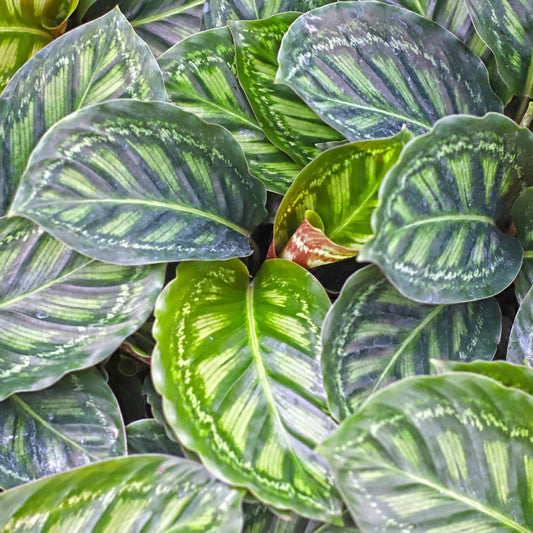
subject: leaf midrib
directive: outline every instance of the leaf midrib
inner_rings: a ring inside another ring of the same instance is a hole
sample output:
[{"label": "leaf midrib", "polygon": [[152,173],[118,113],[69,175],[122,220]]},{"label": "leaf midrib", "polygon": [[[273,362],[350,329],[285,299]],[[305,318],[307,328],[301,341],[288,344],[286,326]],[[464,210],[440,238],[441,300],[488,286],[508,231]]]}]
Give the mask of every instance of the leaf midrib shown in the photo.
[{"label": "leaf midrib", "polygon": [[434,217],[429,217],[422,220],[418,220],[401,226],[402,227],[395,228],[396,231],[402,231],[413,227],[422,226],[428,224],[444,222],[455,221],[463,221],[482,222],[487,224],[491,226],[495,226],[495,223],[493,219],[489,217],[481,215],[463,215],[460,214],[456,215],[446,215]]},{"label": "leaf midrib", "polygon": [[0,33],[27,33],[44,37],[50,42],[53,40],[53,36],[49,33],[45,31],[40,29],[23,26],[9,26],[5,27],[0,27]]},{"label": "leaf midrib", "polygon": [[200,5],[204,4],[204,0],[196,0],[188,4],[177,7],[154,15],[141,18],[131,22],[132,26],[136,27],[163,19],[170,16],[181,13]]}]

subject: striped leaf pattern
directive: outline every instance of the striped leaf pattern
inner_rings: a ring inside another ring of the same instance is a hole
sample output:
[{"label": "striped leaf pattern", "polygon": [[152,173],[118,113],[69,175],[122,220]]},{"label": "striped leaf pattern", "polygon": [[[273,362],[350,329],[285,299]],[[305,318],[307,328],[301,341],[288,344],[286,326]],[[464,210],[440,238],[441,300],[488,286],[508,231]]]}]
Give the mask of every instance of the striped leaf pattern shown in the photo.
[{"label": "striped leaf pattern", "polygon": [[322,367],[331,412],[340,420],[356,412],[364,401],[383,388],[401,379],[415,375],[430,373],[430,358],[449,360],[470,361],[474,359],[491,359],[496,351],[502,328],[501,311],[495,298],[464,304],[431,306],[417,303],[402,296],[387,280],[375,266],[369,266],[353,274],[345,284],[340,295],[326,317],[322,331],[323,346]]},{"label": "striped leaf pattern", "polygon": [[231,23],[230,27],[235,43],[238,79],[246,94],[259,124],[271,142],[285,152],[300,166],[304,166],[321,152],[316,146],[320,143],[341,140],[342,136],[321,121],[313,111],[287,86],[273,83],[279,66],[277,58],[282,39],[288,28],[299,15],[295,13],[283,13],[261,21],[244,21]]},{"label": "striped leaf pattern", "polygon": [[159,63],[162,70],[170,100],[183,109],[196,114],[208,122],[221,125],[231,132],[244,151],[251,173],[262,181],[270,190],[284,194],[300,168],[288,156],[269,141],[259,126],[237,76],[234,45],[229,28],[221,28],[195,34],[179,43],[159,58]]},{"label": "striped leaf pattern", "polygon": [[363,531],[418,531],[427,533],[449,531],[496,533],[504,531],[530,533],[533,520],[533,497],[531,490],[533,479],[533,397],[519,390],[506,388],[488,377],[458,372],[438,377],[418,377],[405,380],[385,389],[369,401],[360,412],[347,419],[320,449],[332,466],[339,487],[345,502]]},{"label": "striped leaf pattern", "polygon": [[53,235],[83,254],[105,261],[129,265],[196,259],[237,257],[251,254],[247,235],[266,217],[264,185],[250,176],[240,146],[224,128],[209,124],[169,103],[116,100],[81,110],[57,123],[46,135],[33,152],[10,212],[33,219]]},{"label": "striped leaf pattern", "polygon": [[377,263],[400,292],[409,298],[425,303],[456,303],[489,297],[499,293],[513,281],[520,269],[523,251],[518,241],[504,234],[495,223],[533,177],[533,134],[501,115],[492,113],[481,119],[465,116],[449,117],[441,120],[428,135],[417,138],[407,145],[398,162],[387,175],[380,189],[380,204],[373,216],[374,239],[368,242],[359,254],[361,260]]},{"label": "striped leaf pattern", "polygon": [[0,400],[16,392],[38,390],[50,386],[68,372],[93,366],[106,358],[134,331],[144,322],[151,311],[164,280],[164,269],[151,267],[123,267],[101,263],[80,255],[45,233],[35,225],[21,218],[0,219],[0,321],[1,325],[0,346]]},{"label": "striped leaf pattern", "polygon": [[517,232],[516,236],[520,242],[524,250],[524,254],[522,267],[515,281],[515,290],[518,301],[521,303],[529,290],[533,285],[533,187],[530,187],[520,196],[513,206],[512,211],[512,216]]},{"label": "striped leaf pattern", "polygon": [[246,267],[237,259],[224,262],[183,263],[178,266],[176,279],[165,288],[156,304],[154,333],[157,343],[152,362],[152,373],[156,389],[162,394],[165,417],[185,446],[197,452],[208,469],[227,482],[244,486],[264,502],[283,509],[290,509],[304,516],[326,521],[339,521],[340,504],[323,460],[312,449],[331,433],[335,425],[328,415],[320,368],[320,327],[330,302],[315,278],[295,264],[277,259],[265,262],[251,285]]},{"label": "striped leaf pattern", "polygon": [[532,286],[523,300],[517,313],[511,330],[508,347],[507,356],[507,360],[512,363],[519,364],[525,364],[533,368],[533,288]]},{"label": "striped leaf pattern", "polygon": [[109,460],[70,471],[15,488],[0,494],[0,533],[43,533],[53,531],[57,533],[134,533],[142,530],[152,533],[182,532],[213,533],[239,533],[242,525],[241,503],[242,491],[231,488],[210,476],[201,465],[182,458],[156,455],[140,455]]},{"label": "striped leaf pattern", "polygon": [[0,467],[0,487],[7,489],[29,481],[116,456],[125,455],[126,449],[124,426],[116,399],[100,373],[95,368],[68,375],[54,385],[42,391],[17,394],[0,403],[0,456],[2,460]]},{"label": "striped leaf pattern", "polygon": [[501,0],[497,2],[485,2],[481,0],[465,0],[477,31],[495,55],[499,71],[504,81],[514,94],[533,96],[533,3],[529,0]]},{"label": "striped leaf pattern", "polygon": [[290,28],[283,40],[279,56],[280,69],[276,81],[287,84],[298,93],[317,115],[352,141],[395,135],[405,125],[415,134],[425,133],[440,117],[459,113],[482,115],[489,111],[502,111],[502,104],[490,88],[487,71],[480,59],[457,39],[437,24],[404,9],[376,2],[338,2],[312,11],[301,16]]},{"label": "striped leaf pattern", "polygon": [[156,420],[152,419],[142,419],[130,423],[126,428],[128,454],[159,453],[178,456],[183,456],[183,452],[179,444],[169,439],[165,431],[165,427]]},{"label": "striped leaf pattern", "polygon": [[129,98],[167,100],[162,77],[150,50],[137,36],[125,18],[117,9],[102,18],[73,30],[58,39],[41,51],[20,69],[7,86],[2,96],[10,100],[10,108],[6,118],[0,125],[0,215],[4,214],[12,199],[31,152],[45,132],[57,121],[80,108],[110,99]]}]

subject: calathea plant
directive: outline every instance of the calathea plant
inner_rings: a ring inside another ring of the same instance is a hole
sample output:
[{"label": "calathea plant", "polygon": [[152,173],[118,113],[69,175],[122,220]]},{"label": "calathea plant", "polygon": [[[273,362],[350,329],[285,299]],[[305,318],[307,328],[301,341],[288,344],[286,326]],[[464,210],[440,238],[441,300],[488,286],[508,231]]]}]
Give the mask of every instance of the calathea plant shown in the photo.
[{"label": "calathea plant", "polygon": [[299,533],[405,531],[533,531],[533,198],[532,69],[533,7],[528,0],[401,2],[294,0],[268,2],[221,0],[108,0],[0,2],[0,84],[0,270],[0,531]]}]

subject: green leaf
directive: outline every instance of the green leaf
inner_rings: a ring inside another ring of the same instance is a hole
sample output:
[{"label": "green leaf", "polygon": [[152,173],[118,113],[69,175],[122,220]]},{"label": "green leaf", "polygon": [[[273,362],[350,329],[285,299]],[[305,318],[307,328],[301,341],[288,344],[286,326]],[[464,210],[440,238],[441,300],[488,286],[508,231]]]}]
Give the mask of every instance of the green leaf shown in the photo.
[{"label": "green leaf", "polygon": [[326,317],[322,331],[323,346],[322,367],[331,412],[340,420],[356,412],[364,401],[384,387],[401,379],[418,374],[430,374],[430,357],[447,360],[470,361],[474,359],[491,359],[497,348],[502,328],[501,311],[495,299],[486,300],[464,304],[431,306],[417,303],[405,298],[392,286],[375,266],[369,266],[353,274],[345,284],[340,295]]},{"label": "green leaf", "polygon": [[320,449],[332,466],[344,500],[363,531],[418,531],[428,533],[440,531],[493,532],[511,531],[529,533],[533,518],[533,496],[531,492],[533,456],[533,398],[522,391],[507,388],[488,378],[472,374],[456,373],[437,377],[418,377],[402,381],[384,390],[369,401],[359,413],[347,419]]},{"label": "green leaf", "polygon": [[18,71],[1,95],[10,100],[7,115],[0,125],[0,215],[5,213],[12,199],[31,152],[45,132],[59,120],[80,108],[110,99],[129,98],[167,100],[161,73],[149,49],[135,34],[128,22],[117,9],[105,16],[71,31],[55,41],[40,52]]},{"label": "green leaf", "polygon": [[0,532],[5,533],[29,532],[36,533],[88,533],[148,531],[152,533],[183,532],[214,533],[239,533],[242,523],[241,505],[242,492],[229,487],[210,476],[201,465],[181,458],[164,455],[139,455],[109,460],[36,481],[0,494]]},{"label": "green leaf", "polygon": [[521,304],[513,324],[510,335],[507,354],[507,360],[512,363],[519,364],[524,364],[533,368],[533,287],[531,287]]},{"label": "green leaf", "polygon": [[405,125],[415,134],[425,133],[441,117],[459,113],[482,115],[489,111],[502,111],[502,103],[491,90],[486,69],[480,59],[457,39],[437,24],[404,9],[376,2],[337,2],[303,15],[292,25],[283,40],[279,56],[280,69],[276,80],[290,86],[325,121],[353,141],[395,135]]},{"label": "green leaf", "polygon": [[221,28],[200,33],[183,40],[159,58],[159,62],[171,101],[185,110],[196,114],[208,122],[218,124],[229,130],[242,147],[252,174],[263,181],[270,190],[284,194],[300,168],[286,154],[271,144],[259,126],[237,77],[234,45],[229,28]]},{"label": "green leaf", "polygon": [[124,426],[116,399],[100,373],[95,368],[68,375],[53,386],[42,391],[14,395],[0,403],[0,454],[2,461],[0,468],[0,486],[7,489],[29,481],[116,456],[124,455],[126,451]]},{"label": "green leaf", "polygon": [[[412,137],[408,131],[403,130],[393,138],[353,143],[330,149],[318,156],[315,160],[302,170],[286,194],[277,212],[274,227],[274,243],[277,255],[281,253],[304,219],[306,211],[314,211],[321,219],[325,235],[334,243],[353,250],[355,254],[372,235],[370,223],[371,215],[378,203],[378,189],[386,173],[398,158],[403,147]],[[323,247],[313,246],[307,243],[309,250],[306,254],[312,256],[315,262],[312,266],[329,262],[330,257],[325,255]]]},{"label": "green leaf", "polygon": [[515,290],[519,304],[523,301],[528,291],[533,285],[533,186],[523,192],[521,196],[517,199],[512,209],[512,216],[517,232],[516,236],[520,242],[524,250],[523,262],[522,267],[515,281]]},{"label": "green leaf", "polygon": [[0,0],[0,93],[17,70],[40,49],[44,47],[64,31],[67,20],[76,7],[78,0]]},{"label": "green leaf", "polygon": [[183,452],[179,444],[169,439],[165,431],[165,427],[156,420],[152,419],[143,419],[132,422],[126,427],[128,450],[128,455],[148,453],[161,453],[178,456],[183,456]]},{"label": "green leaf", "polygon": [[277,58],[282,39],[288,28],[300,14],[296,13],[282,13],[265,20],[249,22],[232,22],[230,27],[235,43],[238,79],[248,98],[259,125],[271,142],[285,152],[300,166],[306,165],[321,152],[315,145],[326,142],[341,140],[342,136],[321,121],[317,116],[289,87],[273,83],[279,66]]},{"label": "green leaf", "polygon": [[409,298],[424,303],[457,303],[489,297],[499,293],[513,281],[520,269],[523,251],[517,240],[506,235],[496,225],[496,221],[505,213],[507,208],[527,185],[533,174],[533,135],[502,115],[492,113],[481,119],[463,116],[445,118],[438,122],[429,134],[415,139],[406,146],[397,164],[390,170],[380,189],[380,204],[373,216],[374,239],[368,242],[359,254],[360,260],[377,263],[400,292]]},{"label": "green leaf", "polygon": [[37,222],[53,235],[83,254],[105,261],[121,264],[142,264],[194,259],[238,257],[250,254],[248,235],[267,215],[264,206],[266,193],[262,184],[250,176],[242,151],[237,143],[225,129],[209,124],[171,104],[128,100],[116,100],[81,110],[59,122],[45,136],[33,152],[9,215],[21,215]]},{"label": "green leaf", "polygon": [[498,2],[486,2],[482,0],[465,0],[477,31],[495,55],[499,71],[504,81],[514,94],[521,95],[533,95],[533,6],[529,0],[502,0]]},{"label": "green leaf", "polygon": [[164,279],[164,269],[160,267],[122,267],[101,263],[80,255],[54,239],[26,220],[15,218],[11,220],[0,219],[0,320],[1,325],[0,348],[0,400],[16,392],[37,390],[50,386],[67,373],[93,366],[106,358],[134,331],[144,322],[151,311]]},{"label": "green leaf", "polygon": [[156,389],[162,394],[165,416],[182,443],[198,453],[208,469],[227,482],[244,486],[260,499],[276,507],[293,510],[302,515],[326,521],[335,521],[339,517],[340,505],[327,468],[313,449],[331,433],[335,425],[328,415],[320,368],[320,327],[330,302],[315,278],[293,263],[281,260],[266,261],[251,285],[246,266],[237,260],[223,262],[182,263],[178,266],[176,279],[163,290],[156,306],[154,332],[157,343],[153,356],[152,373]]}]

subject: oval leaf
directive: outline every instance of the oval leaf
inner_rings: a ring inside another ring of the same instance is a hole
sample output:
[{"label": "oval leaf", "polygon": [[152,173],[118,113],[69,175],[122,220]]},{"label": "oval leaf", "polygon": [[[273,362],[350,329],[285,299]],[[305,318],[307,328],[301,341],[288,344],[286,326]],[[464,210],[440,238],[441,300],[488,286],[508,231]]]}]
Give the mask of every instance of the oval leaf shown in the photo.
[{"label": "oval leaf", "polygon": [[169,439],[166,434],[165,427],[156,420],[152,419],[143,419],[132,422],[126,427],[128,451],[128,455],[148,453],[160,453],[178,456],[183,456],[183,452],[179,444]]},{"label": "oval leaf", "polygon": [[242,523],[240,505],[243,492],[231,488],[211,477],[201,465],[184,459],[165,455],[139,455],[106,461],[40,480],[5,492],[0,495],[0,531],[14,533],[28,531],[28,523],[33,533],[44,533],[52,530],[56,533],[89,533],[104,532],[122,533],[138,531],[140,527],[151,533],[165,533],[171,531],[186,531],[202,533],[239,533]]},{"label": "oval leaf", "polygon": [[171,104],[151,102],[117,100],[81,110],[58,123],[42,140],[33,153],[10,213],[33,219],[53,235],[85,255],[120,264],[142,264],[183,260],[237,257],[251,254],[247,236],[265,217],[265,188],[249,175],[242,151],[230,134],[219,126],[211,125]]},{"label": "oval leaf", "polygon": [[425,303],[456,303],[489,297],[499,293],[513,281],[521,266],[523,251],[517,240],[508,236],[498,229],[495,222],[525,187],[533,174],[533,135],[502,115],[490,114],[481,119],[463,116],[443,118],[429,134],[416,139],[407,145],[398,162],[387,175],[380,189],[380,205],[373,215],[375,238],[367,243],[359,255],[360,261],[372,261],[381,266],[389,279],[401,293],[411,299]]},{"label": "oval leaf", "polygon": [[531,287],[521,304],[513,324],[510,335],[507,356],[507,360],[512,363],[519,364],[526,364],[533,368],[533,287]]},{"label": "oval leaf", "polygon": [[528,533],[533,522],[533,497],[530,490],[533,453],[531,442],[533,431],[533,398],[521,391],[504,387],[491,379],[471,374],[455,373],[437,377],[412,378],[393,385],[371,399],[359,413],[346,420],[329,440],[320,447],[332,466],[338,485],[351,512],[364,531],[422,531],[428,533],[440,531],[509,531]]},{"label": "oval leaf", "polygon": [[0,455],[2,459],[0,470],[0,486],[6,489],[46,476],[58,473],[115,456],[125,455],[126,450],[124,426],[116,399],[100,373],[93,369],[68,375],[53,386],[42,391],[14,395],[0,404]]},{"label": "oval leaf", "polygon": [[533,285],[533,187],[530,187],[517,199],[512,209],[512,216],[517,232],[516,237],[520,242],[524,250],[523,262],[522,267],[515,281],[515,291],[519,302],[521,303],[529,290]]},{"label": "oval leaf", "polygon": [[405,125],[415,134],[425,133],[440,117],[459,113],[482,115],[489,111],[502,111],[502,104],[490,88],[487,71],[479,58],[452,35],[437,24],[401,8],[374,2],[339,2],[315,10],[300,17],[290,28],[283,40],[279,56],[280,67],[277,80],[290,86],[325,121],[353,141],[394,135]]},{"label": "oval leaf", "polygon": [[156,389],[162,394],[165,417],[184,445],[199,453],[207,467],[227,482],[245,486],[262,500],[274,506],[293,510],[302,515],[329,521],[338,519],[341,507],[327,469],[313,448],[330,434],[335,425],[328,415],[319,364],[321,323],[329,305],[329,300],[318,282],[301,267],[283,260],[266,261],[251,285],[246,267],[238,259],[226,262],[183,263],[178,266],[176,279],[165,288],[156,304],[154,334],[158,343],[154,352],[152,372]]},{"label": "oval leaf", "polygon": [[17,218],[10,220],[0,219],[0,263],[2,270],[0,277],[0,320],[2,332],[0,339],[0,400],[16,392],[38,390],[51,385],[68,372],[93,366],[106,358],[134,331],[144,322],[150,313],[164,280],[164,269],[159,267],[122,267],[101,263],[80,255],[45,233],[35,225],[23,219]]}]

